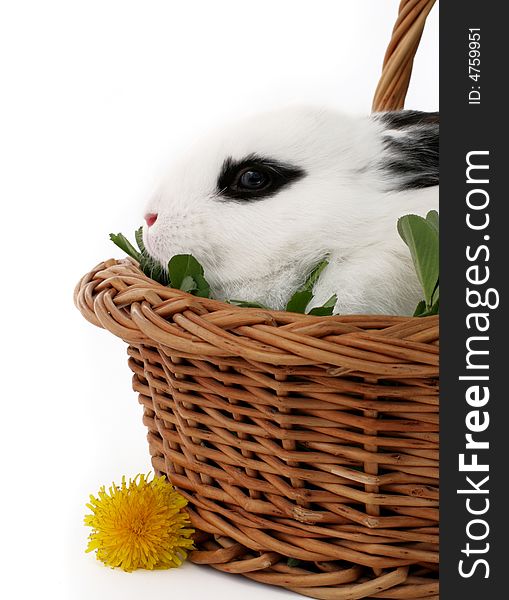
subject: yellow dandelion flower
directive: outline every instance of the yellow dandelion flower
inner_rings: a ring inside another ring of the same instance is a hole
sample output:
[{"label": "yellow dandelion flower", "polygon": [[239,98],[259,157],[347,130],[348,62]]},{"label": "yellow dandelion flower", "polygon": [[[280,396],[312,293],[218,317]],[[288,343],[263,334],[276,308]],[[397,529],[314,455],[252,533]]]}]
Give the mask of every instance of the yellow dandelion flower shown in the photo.
[{"label": "yellow dandelion flower", "polygon": [[100,488],[97,498],[92,495],[87,506],[93,513],[85,516],[85,524],[93,529],[89,537],[87,552],[96,550],[97,558],[110,567],[119,567],[129,572],[138,568],[153,569],[162,569],[180,566],[194,546],[191,537],[194,532],[190,527],[190,520],[185,508],[187,501],[163,476],[149,480],[147,475],[139,474],[127,484],[124,476],[120,487],[113,483],[107,493],[104,486]]}]

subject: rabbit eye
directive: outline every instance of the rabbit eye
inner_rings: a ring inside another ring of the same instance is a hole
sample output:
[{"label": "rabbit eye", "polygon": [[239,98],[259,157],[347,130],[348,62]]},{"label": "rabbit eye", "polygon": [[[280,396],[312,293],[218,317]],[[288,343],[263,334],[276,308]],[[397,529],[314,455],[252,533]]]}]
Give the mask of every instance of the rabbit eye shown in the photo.
[{"label": "rabbit eye", "polygon": [[265,158],[255,155],[250,155],[240,161],[236,161],[228,157],[224,162],[217,183],[217,193],[218,197],[240,201],[251,201],[266,198],[274,195],[280,190],[305,176],[305,171],[292,165],[284,164],[269,158]]},{"label": "rabbit eye", "polygon": [[249,168],[241,172],[238,181],[238,187],[243,188],[247,190],[259,190],[270,184],[271,180],[269,175],[265,172]]}]

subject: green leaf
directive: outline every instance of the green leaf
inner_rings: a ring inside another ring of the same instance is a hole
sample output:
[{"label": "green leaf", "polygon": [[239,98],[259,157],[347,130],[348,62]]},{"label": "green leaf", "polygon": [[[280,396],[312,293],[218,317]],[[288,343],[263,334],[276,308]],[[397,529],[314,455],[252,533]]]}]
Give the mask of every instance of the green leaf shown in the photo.
[{"label": "green leaf", "polygon": [[310,310],[307,314],[317,316],[332,316],[333,314],[334,307],[329,307],[321,306],[319,307],[315,307]]},{"label": "green leaf", "polygon": [[426,220],[436,229],[437,233],[439,232],[439,213],[435,210],[433,210],[428,212],[426,216]]},{"label": "green leaf", "polygon": [[299,291],[312,291],[316,283],[320,276],[323,271],[329,264],[327,260],[322,260],[312,271],[301,288],[299,288]]},{"label": "green leaf", "polygon": [[168,264],[168,269],[171,286],[179,290],[184,280],[187,276],[195,277],[197,275],[203,275],[203,268],[193,256],[188,254],[179,254],[181,255],[176,255],[171,258]]},{"label": "green leaf", "polygon": [[322,260],[311,272],[304,283],[291,297],[286,306],[285,310],[289,312],[305,313],[307,307],[313,297],[313,288],[321,274],[328,264],[328,260]]},{"label": "green leaf", "polygon": [[233,299],[228,300],[228,303],[239,307],[252,308],[258,308],[266,310],[270,310],[265,306],[259,303],[239,300]]},{"label": "green leaf", "polygon": [[308,290],[301,290],[303,291],[298,291],[293,294],[286,306],[286,311],[289,312],[304,313],[308,305],[313,297],[312,291]]},{"label": "green leaf", "polygon": [[337,302],[337,296],[338,295],[334,294],[323,304],[323,307],[330,308],[328,307],[334,308]]},{"label": "green leaf", "polygon": [[141,259],[141,255],[127,239],[124,235],[120,233],[116,234],[110,233],[110,240],[112,241],[127,254],[139,262]]},{"label": "green leaf", "polygon": [[419,302],[416,308],[413,316],[423,316],[423,315],[426,311],[426,304],[424,300],[423,300]]},{"label": "green leaf", "polygon": [[204,271],[201,265],[192,255],[186,254],[183,254],[172,257],[168,264],[169,285],[174,288],[196,293],[195,295],[208,298],[210,295],[210,287],[204,276]]},{"label": "green leaf", "polygon": [[166,286],[168,283],[168,277],[161,264],[157,262],[149,256],[145,254],[142,254],[140,263],[140,267],[144,274],[154,280]]},{"label": "green leaf", "polygon": [[437,280],[437,284],[432,296],[432,305],[434,305],[439,299],[439,283]]},{"label": "green leaf", "polygon": [[167,284],[167,278],[162,266],[149,256],[144,246],[142,238],[142,228],[139,228],[135,233],[135,239],[140,251],[136,250],[136,249],[123,234],[110,234],[110,239],[127,254],[136,260],[139,264],[141,270],[148,277],[165,285]]},{"label": "green leaf", "polygon": [[135,239],[140,251],[142,255],[147,255],[147,252],[143,242],[143,229],[141,226],[139,229],[135,231]]},{"label": "green leaf", "polygon": [[439,314],[439,304],[438,300],[432,307],[426,307],[424,301],[421,301],[415,311],[414,316],[420,317],[424,317]]},{"label": "green leaf", "polygon": [[398,220],[397,228],[400,235],[409,248],[419,281],[423,290],[427,307],[432,305],[432,296],[437,284],[439,276],[439,243],[438,232],[434,224],[423,218],[417,215],[405,215]]},{"label": "green leaf", "polygon": [[163,285],[167,285],[168,279],[166,274],[161,264],[156,261],[145,252],[142,252],[140,262],[140,267],[144,274]]},{"label": "green leaf", "polygon": [[335,294],[321,306],[315,307],[308,312],[308,314],[318,316],[332,316],[337,300],[336,294]]},{"label": "green leaf", "polygon": [[180,289],[185,292],[189,293],[198,289],[198,287],[196,281],[191,276],[187,275],[188,276],[185,276],[180,286]]},{"label": "green leaf", "polygon": [[299,566],[301,561],[297,559],[293,558],[288,558],[287,561],[287,566],[290,567],[297,567]]},{"label": "green leaf", "polygon": [[210,286],[204,276],[200,274],[195,274],[194,279],[197,285],[197,289],[195,295],[200,297],[209,298],[210,296]]},{"label": "green leaf", "polygon": [[431,315],[434,315],[439,314],[439,300],[437,300],[433,305],[429,311],[430,316]]}]

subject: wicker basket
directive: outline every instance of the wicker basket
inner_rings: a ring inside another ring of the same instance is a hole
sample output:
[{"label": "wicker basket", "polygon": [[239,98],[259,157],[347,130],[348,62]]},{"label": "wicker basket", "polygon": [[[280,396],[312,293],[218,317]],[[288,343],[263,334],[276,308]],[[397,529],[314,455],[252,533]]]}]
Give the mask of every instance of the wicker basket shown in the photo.
[{"label": "wicker basket", "polygon": [[[103,262],[77,284],[74,302],[88,320],[127,341],[134,388],[142,404],[154,470],[167,476],[188,499],[198,549],[191,554],[192,561],[321,599],[399,598],[438,598],[438,317],[348,316],[320,317],[257,309],[239,308],[165,287],[145,277],[132,260]],[[412,61],[432,1],[403,1],[373,105],[376,110],[402,107],[409,79]]]}]

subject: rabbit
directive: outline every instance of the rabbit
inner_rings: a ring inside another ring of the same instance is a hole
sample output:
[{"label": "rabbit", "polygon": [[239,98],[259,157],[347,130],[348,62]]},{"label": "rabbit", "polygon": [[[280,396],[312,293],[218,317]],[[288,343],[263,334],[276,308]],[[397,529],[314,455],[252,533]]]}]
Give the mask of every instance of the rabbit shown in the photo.
[{"label": "rabbit", "polygon": [[438,113],[399,111],[352,117],[331,109],[307,107],[290,107],[246,118],[217,133],[209,134],[170,170],[146,207],[143,241],[149,254],[164,266],[175,254],[191,254],[202,264],[214,298],[222,300],[234,299],[257,302],[276,310],[284,309],[289,299],[319,262],[326,257],[329,263],[314,286],[314,297],[308,309],[324,304],[334,293],[337,297],[334,314],[370,314],[411,315],[422,295],[408,249],[397,233],[397,217],[411,213],[425,215],[429,210],[438,209]]}]

